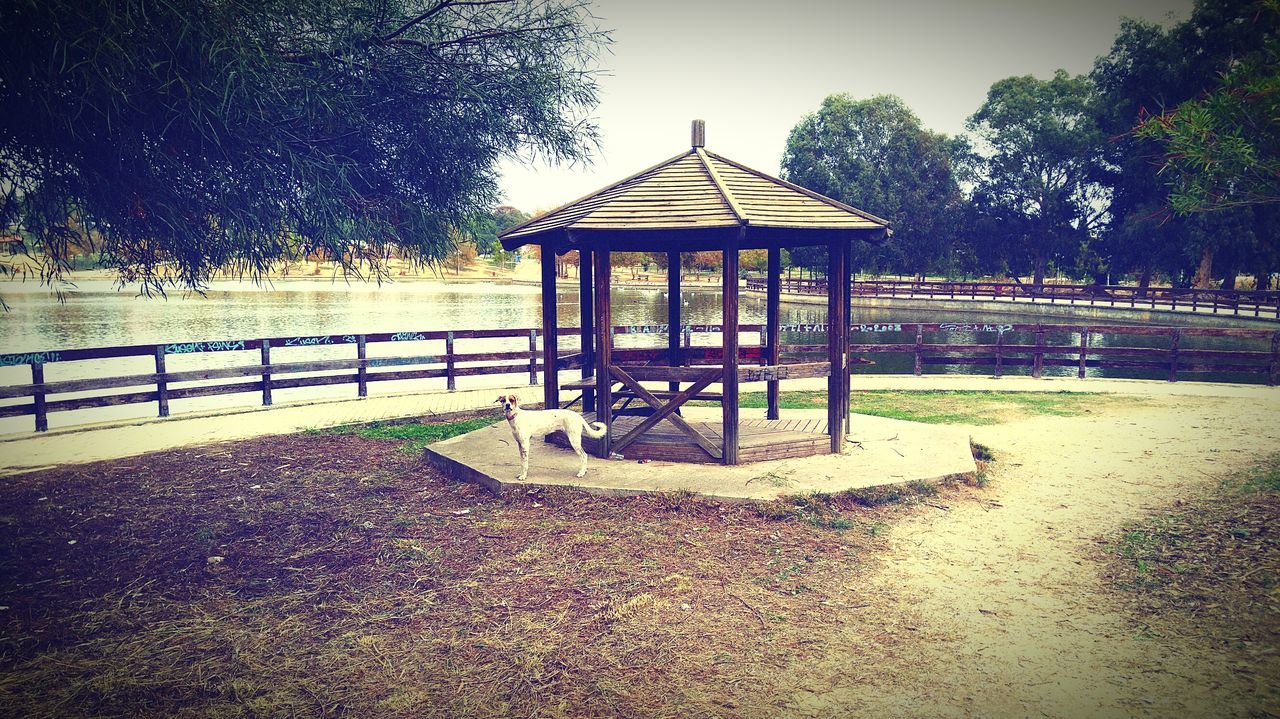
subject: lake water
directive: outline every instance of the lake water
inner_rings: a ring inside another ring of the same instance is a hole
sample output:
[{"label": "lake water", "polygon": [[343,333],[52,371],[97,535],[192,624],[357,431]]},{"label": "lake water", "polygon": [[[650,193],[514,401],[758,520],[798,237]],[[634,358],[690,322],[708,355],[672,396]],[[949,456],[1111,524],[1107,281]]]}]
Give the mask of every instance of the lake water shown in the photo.
[{"label": "lake water", "polygon": [[[214,283],[204,296],[140,297],[131,292],[117,292],[109,282],[84,282],[60,303],[36,283],[6,283],[2,293],[11,310],[0,317],[0,354],[104,346],[308,335],[493,328],[529,328],[541,325],[540,288],[520,285],[450,284],[427,281],[399,282],[382,286],[314,280],[289,280],[264,289],[245,283]],[[890,307],[854,310],[854,323],[960,322],[965,323],[1069,323],[1065,318]],[[612,293],[615,325],[665,323],[667,300],[662,288],[615,288]],[[46,366],[46,381],[153,372],[149,358],[57,363]],[[683,292],[685,323],[720,324],[720,294],[710,285]],[[257,351],[171,356],[167,369],[176,371],[256,362]],[[51,426],[130,416],[153,416],[154,404],[52,413]],[[350,346],[292,348],[272,355],[275,361],[348,358],[355,354]],[[782,324],[824,324],[826,305],[782,304]],[[175,401],[173,413],[256,402],[254,394]],[[369,357],[440,352],[440,342],[370,344]],[[356,388],[344,385],[278,391],[276,401],[322,396],[353,396]],[[562,287],[557,299],[561,327],[576,327],[579,320],[577,288]],[[876,364],[855,367],[856,372],[911,373],[910,355],[880,355]],[[472,340],[458,351],[528,350],[527,339]],[[739,320],[746,325],[765,321],[765,299],[743,293]],[[430,388],[444,380],[373,383],[370,392],[381,393]],[[665,336],[629,335],[617,337],[617,346],[665,346]],[[30,371],[24,367],[0,368],[0,385],[30,382]],[[511,383],[512,377],[460,377],[459,388]],[[1163,377],[1160,372],[1089,369],[1090,376]],[[0,432],[29,431],[31,417],[0,419]],[[904,342],[907,335],[874,335],[856,333],[852,342]],[[1265,349],[1260,343],[1213,340],[1220,349]],[[1124,338],[1130,346],[1167,346],[1165,338]],[[822,335],[784,335],[787,343],[821,343]],[[719,335],[695,335],[695,345],[719,345]],[[970,333],[950,333],[952,342],[976,342],[978,338]],[[1182,347],[1207,346],[1208,338],[1186,338]],[[926,372],[963,372],[963,367],[925,367]],[[1074,374],[1074,368],[1046,368],[1046,374]],[[1006,335],[1007,343],[1033,342],[1035,338]],[[562,340],[562,349],[576,344],[574,333]],[[1066,336],[1048,338],[1051,343],[1076,341]],[[744,345],[759,341],[744,334]]]}]

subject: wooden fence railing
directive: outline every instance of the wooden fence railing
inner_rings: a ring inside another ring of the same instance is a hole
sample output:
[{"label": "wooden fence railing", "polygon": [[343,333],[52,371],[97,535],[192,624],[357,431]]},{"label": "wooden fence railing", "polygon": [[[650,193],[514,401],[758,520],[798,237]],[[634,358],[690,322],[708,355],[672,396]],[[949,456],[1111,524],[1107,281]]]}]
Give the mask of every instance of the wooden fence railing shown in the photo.
[{"label": "wooden fence railing", "polygon": [[[46,431],[50,412],[155,402],[159,417],[169,416],[170,401],[227,394],[260,393],[262,405],[271,405],[273,390],[341,384],[356,384],[356,396],[367,397],[370,382],[443,378],[447,389],[455,390],[457,377],[516,373],[536,385],[541,366],[540,331],[533,329],[493,329],[330,335],[121,346],[0,355],[0,367],[28,366],[31,383],[0,386],[0,402],[20,400],[0,407],[0,417],[34,415],[36,431]],[[1011,367],[1029,367],[1029,375],[1039,378],[1045,366],[1076,367],[1078,377],[1085,378],[1087,368],[1155,369],[1172,382],[1185,372],[1241,373],[1261,376],[1274,387],[1280,365],[1280,331],[1232,328],[934,323],[918,324],[852,324],[853,335],[873,341],[850,344],[854,363],[874,363],[863,355],[906,353],[913,357],[914,373],[920,375],[924,366],[990,367],[997,378]],[[155,372],[46,382],[45,369],[67,361],[151,358]],[[168,360],[183,354],[253,352],[254,361],[238,366],[168,371]],[[717,363],[722,357],[719,346],[694,346],[693,334],[721,332],[719,325],[682,326],[682,364]],[[426,341],[437,343],[438,352],[369,358],[367,350],[371,344]],[[301,347],[347,346],[354,352],[352,358],[280,362],[280,356]],[[465,351],[458,344],[496,338],[527,338],[527,349],[500,351]],[[781,344],[780,349],[787,363],[801,363],[828,351],[824,342]],[[1253,340],[1262,350],[1183,346],[1186,338],[1227,338]],[[764,326],[740,325],[740,333],[757,335],[759,343],[740,346],[741,361],[763,363]],[[620,360],[664,362],[667,348],[616,348],[612,354]],[[615,335],[666,334],[666,324],[615,326]],[[827,332],[824,324],[792,324],[781,327],[783,333],[813,336]],[[556,366],[562,370],[582,367],[582,354],[562,351]],[[1116,339],[1141,336],[1161,346],[1114,346]],[[125,392],[73,397],[68,394],[125,388]],[[238,381],[189,385],[228,378]],[[1019,336],[1034,338],[1015,342],[1007,339]],[[574,341],[566,332],[561,341]]]},{"label": "wooden fence railing", "polygon": [[[911,281],[854,281],[851,288],[854,297],[958,299],[985,299],[1144,309],[1158,309],[1254,317],[1266,319],[1280,319],[1280,290],[1256,291],[1158,287],[1143,288],[1125,285],[1091,285],[1045,284],[1038,288],[1025,284],[989,282]],[[783,293],[826,295],[826,280],[783,280]],[[746,281],[747,289],[765,292],[766,280],[753,278]]]}]

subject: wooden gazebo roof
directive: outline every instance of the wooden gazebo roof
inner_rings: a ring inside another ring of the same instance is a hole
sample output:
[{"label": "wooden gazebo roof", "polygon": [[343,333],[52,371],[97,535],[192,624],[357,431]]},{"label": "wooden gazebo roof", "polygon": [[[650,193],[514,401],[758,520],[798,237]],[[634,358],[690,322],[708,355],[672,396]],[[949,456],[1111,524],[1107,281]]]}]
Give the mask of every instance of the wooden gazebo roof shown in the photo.
[{"label": "wooden gazebo roof", "polygon": [[616,249],[654,249],[654,235],[670,238],[669,232],[680,231],[681,250],[718,249],[725,230],[744,229],[741,249],[779,245],[827,244],[833,231],[851,231],[861,234],[887,230],[887,220],[705,150],[695,136],[695,145],[688,151],[548,213],[511,228],[500,235],[503,246],[510,251],[526,244],[552,243],[563,248],[573,247],[582,236],[609,234]]}]

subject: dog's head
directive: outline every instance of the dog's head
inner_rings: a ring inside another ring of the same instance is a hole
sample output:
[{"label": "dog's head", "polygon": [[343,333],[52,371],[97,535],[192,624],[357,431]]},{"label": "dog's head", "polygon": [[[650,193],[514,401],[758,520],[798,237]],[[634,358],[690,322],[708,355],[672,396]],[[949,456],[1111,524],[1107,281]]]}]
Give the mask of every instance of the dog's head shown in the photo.
[{"label": "dog's head", "polygon": [[499,396],[495,401],[495,403],[501,404],[502,408],[508,419],[511,419],[515,411],[518,409],[519,401],[518,397],[514,395],[507,395],[505,396]]}]

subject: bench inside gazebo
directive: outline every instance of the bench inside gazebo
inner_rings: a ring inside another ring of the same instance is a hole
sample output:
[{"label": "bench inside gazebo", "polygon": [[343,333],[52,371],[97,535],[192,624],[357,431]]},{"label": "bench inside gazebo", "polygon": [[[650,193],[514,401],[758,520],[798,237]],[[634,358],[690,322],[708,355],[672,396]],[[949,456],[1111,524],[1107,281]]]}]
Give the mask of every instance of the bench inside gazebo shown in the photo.
[{"label": "bench inside gazebo", "polygon": [[[544,398],[546,407],[562,407],[561,390],[579,390],[587,420],[603,422],[609,429],[603,439],[583,441],[596,456],[727,464],[841,452],[847,434],[849,387],[849,252],[852,241],[877,241],[889,232],[886,221],[830,198],[750,168],[704,149],[704,123],[694,120],[691,149],[578,200],[504,231],[500,240],[508,251],[532,244],[541,247]],[[610,296],[611,274],[610,252],[666,252],[668,271],[668,346],[664,349],[615,349]],[[782,248],[817,245],[828,248],[828,277],[845,280],[828,282],[828,337],[825,361],[785,358],[778,338]],[[716,250],[723,253],[721,347],[681,347],[680,253]],[[739,281],[738,252],[761,248],[768,252],[767,314],[764,346],[740,348],[738,327]],[[580,253],[581,352],[559,357],[554,255],[573,251]],[[826,376],[828,404],[826,420],[782,420],[778,405],[780,381]],[[768,401],[767,418],[742,421],[739,416],[739,383],[766,381]],[[680,408],[693,399],[719,401],[720,417],[698,420],[684,418]],[[558,370],[580,367],[582,380],[560,385]]]}]

